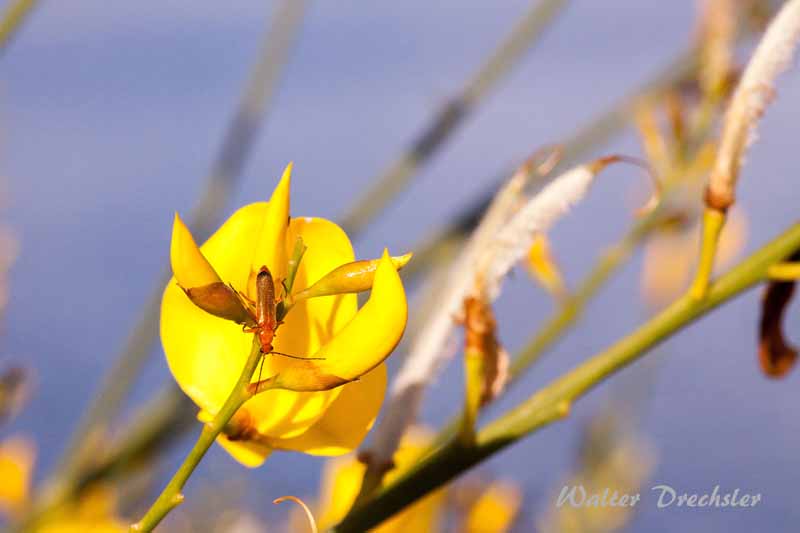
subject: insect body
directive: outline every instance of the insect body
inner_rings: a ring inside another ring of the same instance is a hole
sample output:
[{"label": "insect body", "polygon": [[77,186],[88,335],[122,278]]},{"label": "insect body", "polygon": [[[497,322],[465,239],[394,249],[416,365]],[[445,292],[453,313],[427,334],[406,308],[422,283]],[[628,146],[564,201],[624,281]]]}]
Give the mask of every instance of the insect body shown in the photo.
[{"label": "insect body", "polygon": [[273,342],[276,330],[281,323],[277,318],[277,304],[275,296],[274,280],[267,266],[262,266],[256,278],[256,302],[248,301],[254,306],[254,310],[248,307],[248,311],[255,326],[244,326],[243,331],[247,333],[255,333],[258,337],[262,355],[275,354],[295,359],[312,360],[321,360],[325,358],[307,357],[302,357],[273,350]]},{"label": "insect body", "polygon": [[276,307],[274,283],[271,273],[267,266],[262,266],[257,275],[256,282],[256,292],[255,311],[250,310],[252,317],[256,324],[254,327],[245,327],[244,331],[248,333],[253,333],[257,334],[261,347],[261,352],[265,354],[273,353],[273,348],[272,344],[278,324],[276,317]]}]

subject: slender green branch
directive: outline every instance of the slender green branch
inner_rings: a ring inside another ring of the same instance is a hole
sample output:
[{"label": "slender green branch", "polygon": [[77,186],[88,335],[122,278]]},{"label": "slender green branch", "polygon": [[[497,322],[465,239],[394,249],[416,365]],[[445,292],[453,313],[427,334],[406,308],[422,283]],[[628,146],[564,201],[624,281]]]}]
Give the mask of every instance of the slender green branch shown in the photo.
[{"label": "slender green branch", "polygon": [[363,229],[371,219],[385,207],[387,203],[407,185],[417,172],[450,137],[464,121],[471,111],[478,107],[488,93],[518,62],[549,26],[567,0],[539,0],[520,20],[506,38],[481,67],[473,78],[466,83],[460,94],[452,99],[433,116],[431,121],[406,151],[375,179],[370,188],[354,205],[350,212],[342,219],[342,226],[350,235]]},{"label": "slender green branch", "polygon": [[[630,229],[623,238],[604,253],[578,287],[563,300],[555,312],[517,355],[511,363],[509,387],[516,383],[523,374],[578,321],[588,304],[621,266],[625,264],[650,233],[653,228],[659,225],[662,219],[661,211],[657,209],[637,221]],[[434,441],[435,445],[439,445],[448,440],[459,428],[463,415],[459,415],[449,422],[439,433]]]},{"label": "slender green branch", "polygon": [[288,268],[287,277],[283,285],[284,290],[282,298],[277,307],[277,319],[280,323],[294,305],[294,301],[292,293],[293,285],[303,257],[308,247],[304,243],[302,238],[298,236],[291,256],[288,262]]},{"label": "slender green branch", "polygon": [[[189,219],[194,235],[204,239],[214,230],[241,176],[265,117],[265,112],[274,94],[293,42],[296,38],[307,2],[299,0],[286,0],[271,19],[258,60],[251,75],[248,85],[226,132],[217,157],[208,176],[204,191]],[[169,272],[163,272],[154,291],[149,297],[137,323],[114,364],[109,370],[94,401],[86,411],[73,436],[55,473],[45,484],[45,491],[60,491],[59,486],[74,478],[85,462],[96,454],[99,434],[119,409],[153,349],[158,333],[158,323],[162,291],[169,279]]]},{"label": "slender green branch", "polygon": [[37,0],[17,0],[12,2],[8,7],[0,21],[0,54],[5,50],[20,28],[37,4]]},{"label": "slender green branch", "polygon": [[708,286],[713,270],[719,239],[727,216],[725,212],[717,209],[707,208],[704,212],[702,220],[702,233],[699,256],[696,274],[692,284],[690,292],[693,297],[698,300],[702,300],[707,294]]},{"label": "slender green branch", "polygon": [[184,497],[181,492],[185,484],[208,450],[236,412],[252,395],[248,387],[262,355],[260,342],[254,337],[252,347],[241,374],[229,396],[220,410],[209,423],[205,424],[197,441],[192,449],[167,485],[142,519],[130,528],[130,532],[150,532],[158,525],[169,512],[182,503]]},{"label": "slender green branch", "polygon": [[652,348],[718,306],[766,279],[768,270],[772,265],[785,259],[800,248],[800,224],[796,224],[780,236],[744,260],[712,284],[706,298],[700,302],[687,293],[634,332],[557,379],[516,407],[488,425],[478,433],[475,445],[466,447],[457,439],[452,439],[428,456],[410,471],[382,490],[369,502],[354,510],[331,531],[338,533],[363,532],[375,526],[413,502],[429,493],[485,459],[533,432],[567,415],[572,402],[616,372],[640,358]]},{"label": "slender green branch", "polygon": [[475,438],[478,416],[481,406],[481,393],[485,372],[484,363],[485,355],[473,349],[465,349],[464,360],[464,400],[459,433],[460,440],[465,444],[472,444]]},{"label": "slender green branch", "polygon": [[525,348],[516,356],[511,365],[511,378],[514,382],[533,364],[537,361],[546,350],[553,345],[576,320],[581,316],[587,305],[620,267],[625,264],[634,252],[650,233],[662,220],[662,214],[659,209],[637,221],[622,239],[603,254],[591,271],[575,291],[566,298],[552,317],[548,320],[537,334],[527,343]]}]

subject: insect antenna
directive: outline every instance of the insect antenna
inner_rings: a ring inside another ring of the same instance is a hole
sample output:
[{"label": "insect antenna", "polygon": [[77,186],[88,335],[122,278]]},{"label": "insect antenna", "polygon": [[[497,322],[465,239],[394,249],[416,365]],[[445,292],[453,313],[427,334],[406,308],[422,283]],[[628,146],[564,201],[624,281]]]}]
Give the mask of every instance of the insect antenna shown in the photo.
[{"label": "insect antenna", "polygon": [[260,385],[262,380],[262,372],[265,358],[266,354],[261,353],[261,360],[260,362],[258,376],[255,394],[258,394]]},{"label": "insect antenna", "polygon": [[276,351],[271,351],[270,354],[273,354],[282,356],[294,359],[303,360],[323,360],[326,358],[322,357],[303,357]]}]

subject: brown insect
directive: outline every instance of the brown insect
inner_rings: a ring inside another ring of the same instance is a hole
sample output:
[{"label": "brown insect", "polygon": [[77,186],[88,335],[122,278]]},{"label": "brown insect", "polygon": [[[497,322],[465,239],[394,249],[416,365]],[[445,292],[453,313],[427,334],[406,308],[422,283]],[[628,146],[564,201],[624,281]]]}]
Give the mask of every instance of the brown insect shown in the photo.
[{"label": "brown insect", "polygon": [[[296,359],[318,359],[316,358],[306,358],[275,351],[272,344],[278,327],[282,323],[277,320],[277,306],[279,302],[276,302],[274,280],[268,267],[264,265],[260,269],[256,278],[256,302],[249,301],[254,305],[254,310],[248,306],[248,311],[256,326],[243,326],[243,331],[247,333],[255,333],[258,337],[262,355],[275,354]],[[260,385],[264,360],[263,356],[259,368],[259,374],[256,383]]]},{"label": "brown insect", "polygon": [[255,326],[244,326],[243,331],[247,333],[254,333],[258,336],[262,354],[275,354],[297,359],[315,359],[291,355],[275,351],[272,344],[275,337],[277,328],[283,323],[277,320],[277,308],[279,301],[276,302],[274,280],[270,271],[267,266],[262,266],[256,278],[256,301],[248,300],[254,308],[248,307],[248,312]]},{"label": "brown insect", "polygon": [[265,354],[272,353],[273,349],[272,343],[275,336],[276,330],[279,324],[276,317],[276,310],[277,304],[275,298],[274,280],[267,266],[262,266],[256,278],[256,301],[254,302],[255,310],[249,309],[252,318],[257,325],[250,327],[245,326],[243,329],[246,333],[253,333],[257,334],[261,347],[261,352]]}]

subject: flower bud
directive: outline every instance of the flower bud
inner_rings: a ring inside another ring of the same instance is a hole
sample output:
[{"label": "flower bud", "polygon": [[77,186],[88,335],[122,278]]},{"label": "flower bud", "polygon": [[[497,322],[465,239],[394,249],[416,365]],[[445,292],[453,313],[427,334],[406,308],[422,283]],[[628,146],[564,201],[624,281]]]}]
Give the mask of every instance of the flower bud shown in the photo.
[{"label": "flower bud", "polygon": [[[346,293],[357,293],[372,289],[376,271],[381,259],[355,261],[340,266],[325,275],[319,280],[293,297],[294,301],[317,297]],[[410,260],[413,254],[408,253],[401,256],[390,257],[396,271],[402,269]]]},{"label": "flower bud", "polygon": [[[264,389],[282,389],[305,392],[329,390],[356,380],[383,362],[400,341],[407,322],[407,304],[403,287],[397,269],[386,250],[379,261],[373,273],[374,285],[369,299],[348,324],[314,354],[313,359],[289,360],[279,373],[264,381]],[[263,390],[259,383],[250,385],[256,391]]]}]

